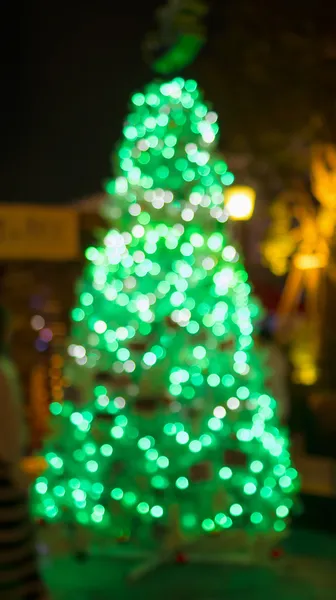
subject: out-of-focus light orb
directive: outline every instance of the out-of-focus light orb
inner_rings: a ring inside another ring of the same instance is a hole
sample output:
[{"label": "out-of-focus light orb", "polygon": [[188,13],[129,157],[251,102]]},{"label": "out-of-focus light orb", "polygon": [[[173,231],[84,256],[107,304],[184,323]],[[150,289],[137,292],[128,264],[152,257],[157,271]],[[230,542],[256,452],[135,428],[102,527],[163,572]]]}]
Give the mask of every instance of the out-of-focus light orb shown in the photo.
[{"label": "out-of-focus light orb", "polygon": [[45,320],[42,316],[38,315],[34,315],[31,319],[31,326],[35,331],[39,331],[43,329],[45,325]]},{"label": "out-of-focus light orb", "polygon": [[233,186],[225,191],[225,206],[232,220],[248,220],[253,216],[256,195],[255,191],[251,188],[247,186]]}]

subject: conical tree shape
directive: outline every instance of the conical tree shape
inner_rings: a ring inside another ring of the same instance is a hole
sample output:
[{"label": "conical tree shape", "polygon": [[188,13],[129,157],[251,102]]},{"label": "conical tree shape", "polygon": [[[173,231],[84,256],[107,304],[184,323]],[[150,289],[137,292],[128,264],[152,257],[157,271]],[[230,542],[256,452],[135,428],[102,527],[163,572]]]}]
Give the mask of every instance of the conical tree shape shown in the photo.
[{"label": "conical tree shape", "polygon": [[101,528],[116,536],[125,530],[137,535],[165,532],[183,538],[214,530],[233,529],[262,533],[285,530],[297,485],[297,473],[291,464],[287,435],[278,422],[276,402],[265,385],[265,369],[253,342],[253,325],[260,311],[251,294],[248,277],[234,244],[227,237],[223,193],[234,179],[223,160],[213,153],[218,132],[217,115],[208,109],[195,82],[178,78],[168,83],[154,83],[132,97],[133,110],[127,119],[115,166],[117,177],[106,186],[110,196],[105,208],[115,224],[98,246],[87,249],[88,265],[78,285],[78,305],[73,311],[72,337],[69,352],[74,360],[73,382],[81,389],[83,406],[53,404],[51,408],[61,423],[58,441],[45,451],[49,469],[36,483],[36,513],[56,522],[67,517],[86,525]]}]

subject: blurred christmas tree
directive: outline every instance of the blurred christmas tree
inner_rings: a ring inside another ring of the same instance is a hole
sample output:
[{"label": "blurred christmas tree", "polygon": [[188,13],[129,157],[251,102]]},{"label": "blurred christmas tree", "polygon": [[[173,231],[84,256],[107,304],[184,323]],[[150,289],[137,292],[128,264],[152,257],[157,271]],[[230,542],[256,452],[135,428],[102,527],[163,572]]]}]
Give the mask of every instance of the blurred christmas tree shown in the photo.
[{"label": "blurred christmas tree", "polygon": [[291,464],[287,435],[278,422],[276,401],[267,390],[265,370],[253,342],[253,325],[261,311],[251,296],[247,273],[226,231],[225,188],[235,180],[222,159],[214,153],[218,131],[217,114],[207,108],[195,81],[176,78],[169,82],[152,84],[132,97],[132,111],[127,118],[115,163],[116,178],[106,184],[109,197],[104,210],[116,224],[95,247],[87,248],[88,265],[78,285],[78,303],[72,314],[73,322],[71,343],[73,396],[62,404],[54,402],[50,407],[59,422],[57,440],[48,444],[45,455],[50,468],[35,482],[35,504],[37,515],[53,522],[67,520],[102,530],[116,538],[127,534],[149,540],[172,533],[179,541],[206,532],[231,528],[260,534],[285,531],[297,484],[297,473]]}]

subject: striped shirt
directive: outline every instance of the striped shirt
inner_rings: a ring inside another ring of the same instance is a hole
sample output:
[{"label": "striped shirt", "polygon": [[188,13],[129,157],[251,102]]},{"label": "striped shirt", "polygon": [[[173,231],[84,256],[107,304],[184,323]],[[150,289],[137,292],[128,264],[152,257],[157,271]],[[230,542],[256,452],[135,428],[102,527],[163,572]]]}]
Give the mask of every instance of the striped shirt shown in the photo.
[{"label": "striped shirt", "polygon": [[1,356],[0,363],[0,596],[1,600],[42,600],[44,596],[44,591],[38,570],[33,527],[29,513],[28,488],[24,473],[19,469],[25,442],[24,413],[19,390],[18,380],[14,367],[11,362]]}]

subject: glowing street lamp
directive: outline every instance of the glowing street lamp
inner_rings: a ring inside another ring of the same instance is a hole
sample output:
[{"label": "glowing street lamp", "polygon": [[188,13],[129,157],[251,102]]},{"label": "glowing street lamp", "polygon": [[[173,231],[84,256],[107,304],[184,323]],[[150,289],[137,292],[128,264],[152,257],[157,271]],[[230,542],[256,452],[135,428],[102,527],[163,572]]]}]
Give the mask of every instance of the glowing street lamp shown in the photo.
[{"label": "glowing street lamp", "polygon": [[251,219],[254,210],[256,193],[251,187],[245,186],[232,186],[225,192],[224,203],[229,215],[232,220],[241,221],[246,221]]}]

